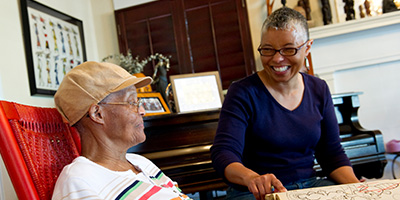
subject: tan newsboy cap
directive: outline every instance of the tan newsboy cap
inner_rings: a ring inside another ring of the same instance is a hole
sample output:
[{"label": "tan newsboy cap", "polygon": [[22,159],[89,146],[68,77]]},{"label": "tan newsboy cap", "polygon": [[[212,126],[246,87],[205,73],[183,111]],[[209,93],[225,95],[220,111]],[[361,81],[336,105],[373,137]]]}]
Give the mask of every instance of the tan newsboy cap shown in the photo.
[{"label": "tan newsboy cap", "polygon": [[143,87],[149,85],[152,81],[152,77],[136,77],[128,73],[126,70],[119,66],[111,63],[101,63],[92,61],[88,61],[81,64],[70,70],[63,79],[54,97],[55,105],[58,110],[68,121],[71,126],[80,120],[88,111],[91,105],[98,103],[111,93],[121,90],[129,86],[133,85],[137,88]]}]

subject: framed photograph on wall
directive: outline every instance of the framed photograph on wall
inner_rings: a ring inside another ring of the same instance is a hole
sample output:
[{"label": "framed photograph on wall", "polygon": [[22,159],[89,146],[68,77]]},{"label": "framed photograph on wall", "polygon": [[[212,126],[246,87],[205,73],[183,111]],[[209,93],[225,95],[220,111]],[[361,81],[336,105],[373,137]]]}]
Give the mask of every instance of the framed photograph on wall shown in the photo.
[{"label": "framed photograph on wall", "polygon": [[138,98],[140,98],[143,103],[143,106],[146,112],[145,116],[159,115],[164,114],[169,114],[170,112],[169,108],[168,107],[162,97],[160,93],[156,92],[147,92],[145,93],[138,93]]},{"label": "framed photograph on wall", "polygon": [[86,54],[83,31],[83,26],[82,21],[32,0],[20,0],[21,10],[21,15],[27,65],[31,95],[40,94],[54,95],[58,88],[64,76],[74,67],[86,61]]},{"label": "framed photograph on wall", "polygon": [[175,75],[171,75],[170,79],[173,91],[175,106],[178,113],[193,112],[219,109],[222,107],[222,103],[224,98],[222,90],[221,80],[218,71],[213,71],[211,72],[207,72],[187,74]]}]

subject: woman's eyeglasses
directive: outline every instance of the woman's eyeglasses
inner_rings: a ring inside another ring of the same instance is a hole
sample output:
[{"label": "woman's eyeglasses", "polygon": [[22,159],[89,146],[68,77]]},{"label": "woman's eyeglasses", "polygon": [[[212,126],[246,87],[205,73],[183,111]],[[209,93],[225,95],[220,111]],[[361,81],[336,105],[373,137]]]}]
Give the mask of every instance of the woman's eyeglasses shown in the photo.
[{"label": "woman's eyeglasses", "polygon": [[143,107],[143,102],[141,98],[140,98],[135,102],[101,102],[97,104],[115,105],[128,105],[136,107],[136,112],[140,113],[139,112],[139,110],[142,105]]},{"label": "woman's eyeglasses", "polygon": [[298,50],[300,50],[308,41],[308,40],[300,46],[296,48],[283,48],[278,50],[271,48],[262,48],[260,47],[256,50],[258,50],[261,56],[273,56],[278,52],[283,56],[293,56],[297,54]]}]

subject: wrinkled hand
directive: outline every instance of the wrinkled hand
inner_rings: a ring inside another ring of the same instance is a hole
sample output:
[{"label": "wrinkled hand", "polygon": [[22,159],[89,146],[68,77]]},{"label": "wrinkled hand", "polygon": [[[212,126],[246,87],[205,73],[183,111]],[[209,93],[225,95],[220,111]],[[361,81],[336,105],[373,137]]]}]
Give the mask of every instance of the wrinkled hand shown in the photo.
[{"label": "wrinkled hand", "polygon": [[268,194],[275,192],[283,192],[287,191],[286,189],[278,179],[272,174],[265,174],[263,175],[255,176],[247,180],[246,184],[250,192],[254,195],[257,200],[264,200],[265,195]]}]

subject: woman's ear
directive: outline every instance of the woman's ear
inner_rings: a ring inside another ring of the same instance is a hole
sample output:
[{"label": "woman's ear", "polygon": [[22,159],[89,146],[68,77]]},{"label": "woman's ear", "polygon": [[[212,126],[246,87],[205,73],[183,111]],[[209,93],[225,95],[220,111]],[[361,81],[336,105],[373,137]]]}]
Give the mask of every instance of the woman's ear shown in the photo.
[{"label": "woman's ear", "polygon": [[310,53],[311,47],[313,43],[313,39],[309,39],[308,43],[307,41],[306,50],[306,56]]},{"label": "woman's ear", "polygon": [[102,124],[104,123],[103,115],[103,111],[104,111],[100,105],[96,104],[92,104],[89,109],[88,113],[88,117],[93,121],[97,123]]}]

